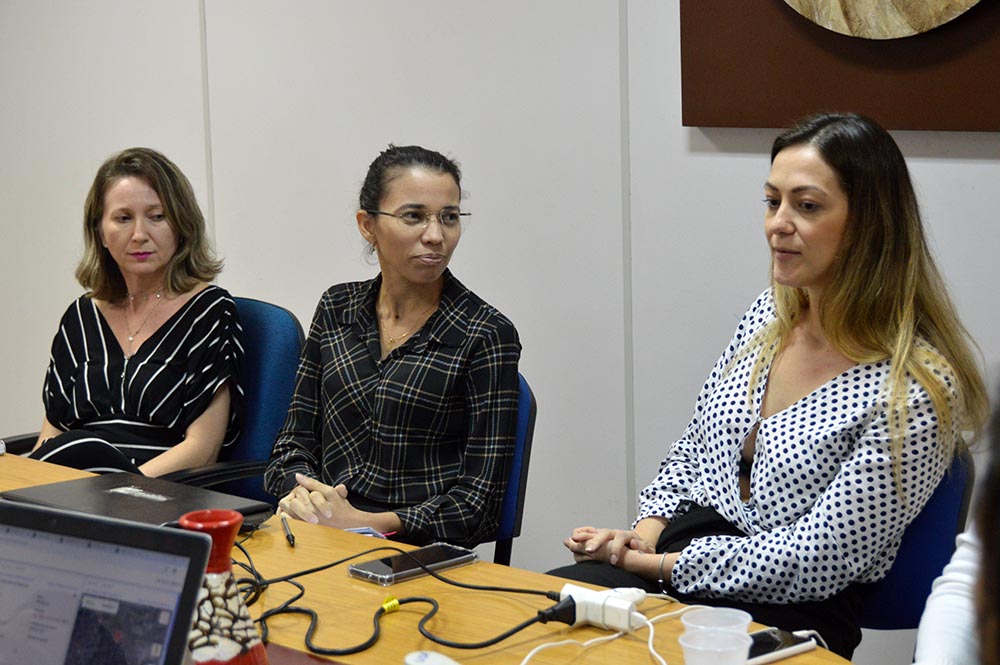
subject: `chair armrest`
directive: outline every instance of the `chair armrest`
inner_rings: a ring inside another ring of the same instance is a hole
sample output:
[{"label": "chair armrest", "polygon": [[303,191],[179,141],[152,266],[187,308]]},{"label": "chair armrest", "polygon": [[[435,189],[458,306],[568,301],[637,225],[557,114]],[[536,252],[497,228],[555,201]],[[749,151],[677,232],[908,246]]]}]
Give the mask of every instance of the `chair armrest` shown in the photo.
[{"label": "chair armrest", "polygon": [[267,467],[267,461],[228,461],[172,472],[160,477],[163,479],[204,488],[231,481],[262,476]]},{"label": "chair armrest", "polygon": [[0,441],[3,441],[6,447],[6,452],[10,454],[23,455],[30,452],[38,438],[40,432],[34,432],[5,437]]}]

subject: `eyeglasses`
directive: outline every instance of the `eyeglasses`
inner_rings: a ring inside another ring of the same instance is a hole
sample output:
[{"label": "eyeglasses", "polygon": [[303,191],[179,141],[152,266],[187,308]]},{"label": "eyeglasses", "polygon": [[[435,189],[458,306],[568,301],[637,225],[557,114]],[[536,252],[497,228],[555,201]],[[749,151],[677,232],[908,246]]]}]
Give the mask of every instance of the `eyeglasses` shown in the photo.
[{"label": "eyeglasses", "polygon": [[436,212],[417,209],[413,209],[398,213],[393,213],[376,210],[365,210],[368,214],[389,216],[400,220],[407,228],[425,228],[429,225],[431,218],[436,217],[440,224],[447,229],[453,229],[459,227],[463,219],[471,216],[471,212],[462,212],[457,209],[446,209]]}]

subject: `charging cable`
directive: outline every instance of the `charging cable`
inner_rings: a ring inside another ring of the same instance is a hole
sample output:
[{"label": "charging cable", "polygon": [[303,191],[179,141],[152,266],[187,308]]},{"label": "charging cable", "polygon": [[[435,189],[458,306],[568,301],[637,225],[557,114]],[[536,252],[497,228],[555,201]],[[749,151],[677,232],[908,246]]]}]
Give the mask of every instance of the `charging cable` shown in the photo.
[{"label": "charging cable", "polygon": [[793,635],[804,638],[808,638],[813,640],[821,647],[825,649],[829,649],[827,644],[819,632],[815,630],[808,630],[791,631]]}]

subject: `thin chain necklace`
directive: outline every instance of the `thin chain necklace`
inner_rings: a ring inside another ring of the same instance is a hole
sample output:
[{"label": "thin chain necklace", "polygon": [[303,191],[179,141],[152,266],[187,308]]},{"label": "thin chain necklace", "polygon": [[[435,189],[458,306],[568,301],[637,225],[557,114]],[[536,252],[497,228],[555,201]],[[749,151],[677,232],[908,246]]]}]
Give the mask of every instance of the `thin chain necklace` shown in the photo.
[{"label": "thin chain necklace", "polygon": [[[142,330],[153,314],[163,301],[162,294],[162,290],[154,294],[156,301],[154,305],[148,310],[146,315],[138,327],[132,332],[131,323],[128,315],[129,303],[123,303],[123,308],[126,325],[126,329],[128,342],[128,348],[127,357],[130,358],[134,355],[132,348],[132,344],[135,338]],[[127,292],[127,298],[130,303],[134,303],[136,297],[132,294]]]},{"label": "thin chain necklace", "polygon": [[407,337],[412,332],[424,322],[424,317],[437,307],[439,303],[434,303],[418,316],[415,323],[402,333],[395,336],[390,336],[386,325],[381,316],[379,316],[379,322],[382,329],[383,335],[387,337],[386,346],[388,351],[393,350],[396,346],[404,341]]}]

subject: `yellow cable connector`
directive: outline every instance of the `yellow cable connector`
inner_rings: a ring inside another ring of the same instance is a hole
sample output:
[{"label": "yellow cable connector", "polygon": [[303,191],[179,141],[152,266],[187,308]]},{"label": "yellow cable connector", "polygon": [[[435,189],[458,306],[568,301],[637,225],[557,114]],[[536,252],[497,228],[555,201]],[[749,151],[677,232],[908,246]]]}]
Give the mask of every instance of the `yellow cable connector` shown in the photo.
[{"label": "yellow cable connector", "polygon": [[391,613],[399,610],[400,606],[398,599],[391,595],[389,595],[384,599],[382,604],[382,608],[385,613]]}]

